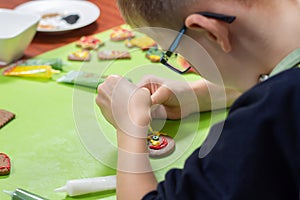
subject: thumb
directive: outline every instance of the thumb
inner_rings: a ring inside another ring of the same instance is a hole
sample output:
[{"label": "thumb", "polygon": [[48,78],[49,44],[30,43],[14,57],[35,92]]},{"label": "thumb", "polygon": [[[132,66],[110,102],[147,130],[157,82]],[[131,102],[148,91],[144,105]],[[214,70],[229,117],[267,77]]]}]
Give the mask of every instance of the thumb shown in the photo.
[{"label": "thumb", "polygon": [[166,119],[167,117],[167,113],[164,106],[163,105],[159,105],[157,104],[152,107],[151,108],[151,117],[155,119]]}]

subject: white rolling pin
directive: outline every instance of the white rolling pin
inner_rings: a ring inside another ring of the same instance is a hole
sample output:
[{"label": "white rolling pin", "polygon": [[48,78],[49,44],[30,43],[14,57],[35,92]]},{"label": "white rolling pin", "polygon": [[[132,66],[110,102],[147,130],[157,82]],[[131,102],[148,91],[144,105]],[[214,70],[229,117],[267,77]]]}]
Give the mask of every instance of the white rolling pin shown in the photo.
[{"label": "white rolling pin", "polygon": [[98,192],[115,189],[116,187],[116,176],[114,175],[112,176],[106,176],[102,177],[88,178],[72,180],[68,180],[65,186],[63,186],[54,190],[56,192],[65,192],[70,196],[76,196],[91,193]]}]

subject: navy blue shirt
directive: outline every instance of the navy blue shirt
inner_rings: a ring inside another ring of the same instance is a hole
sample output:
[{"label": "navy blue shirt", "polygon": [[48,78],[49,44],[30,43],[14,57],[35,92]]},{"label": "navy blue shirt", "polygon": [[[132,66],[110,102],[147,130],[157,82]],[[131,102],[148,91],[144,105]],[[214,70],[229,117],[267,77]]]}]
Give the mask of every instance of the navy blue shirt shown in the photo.
[{"label": "navy blue shirt", "polygon": [[231,108],[225,122],[214,125],[211,129],[209,135],[214,134],[215,131],[221,130],[221,134],[219,139],[210,153],[203,158],[199,159],[199,149],[195,150],[193,154],[187,159],[183,169],[172,169],[166,175],[165,180],[158,185],[157,190],[149,193],[143,198],[144,200],[165,199],[189,199],[212,200],[299,200],[300,162],[300,68],[293,68],[274,76],[263,82],[258,84],[238,98]]}]

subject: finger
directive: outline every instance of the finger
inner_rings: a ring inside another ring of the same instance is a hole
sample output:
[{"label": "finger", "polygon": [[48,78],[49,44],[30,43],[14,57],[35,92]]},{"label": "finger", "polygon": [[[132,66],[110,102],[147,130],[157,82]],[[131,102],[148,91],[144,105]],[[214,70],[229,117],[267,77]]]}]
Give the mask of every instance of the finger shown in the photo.
[{"label": "finger", "polygon": [[116,85],[114,84],[121,79],[122,79],[122,77],[118,75],[111,75],[107,77],[104,82],[98,85],[97,89],[98,93],[104,90],[109,90],[114,89],[112,88]]},{"label": "finger", "polygon": [[119,81],[123,77],[116,75],[111,75],[107,77],[104,82],[98,85],[97,90],[98,94],[96,98],[96,102],[99,107],[103,106],[108,103],[105,103],[111,100],[112,92],[118,80]]},{"label": "finger", "polygon": [[159,87],[151,96],[152,103],[153,105],[156,104],[162,104],[164,103],[169,99],[170,95],[170,90],[167,88],[163,86],[161,87]]},{"label": "finger", "polygon": [[145,87],[147,85],[151,84],[154,80],[158,79],[158,78],[152,75],[145,75],[137,84],[138,87]]}]

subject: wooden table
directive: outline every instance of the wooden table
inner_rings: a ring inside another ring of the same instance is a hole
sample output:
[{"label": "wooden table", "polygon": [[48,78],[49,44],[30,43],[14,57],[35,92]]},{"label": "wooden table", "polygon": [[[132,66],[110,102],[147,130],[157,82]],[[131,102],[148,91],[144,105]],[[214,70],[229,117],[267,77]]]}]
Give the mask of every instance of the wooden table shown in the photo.
[{"label": "wooden table", "polygon": [[[100,16],[97,21],[85,27],[69,32],[63,34],[57,35],[42,33],[38,32],[35,36],[32,42],[29,47],[25,51],[24,58],[30,58],[50,50],[57,48],[74,41],[79,39],[82,35],[91,35],[108,29],[122,24],[124,23],[124,21],[119,13],[119,11],[116,4],[116,0],[88,0],[97,5],[100,9]],[[5,8],[12,9],[19,5],[29,1],[23,0],[0,0],[0,8]]]}]

